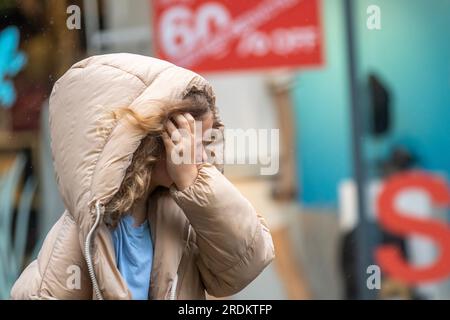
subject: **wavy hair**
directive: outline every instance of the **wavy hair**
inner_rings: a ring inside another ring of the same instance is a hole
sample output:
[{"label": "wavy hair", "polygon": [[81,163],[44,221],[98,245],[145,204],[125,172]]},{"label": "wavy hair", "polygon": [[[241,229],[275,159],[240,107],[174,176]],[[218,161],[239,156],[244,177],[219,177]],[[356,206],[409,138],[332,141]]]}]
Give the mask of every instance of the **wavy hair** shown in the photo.
[{"label": "wavy hair", "polygon": [[221,128],[223,126],[219,119],[213,96],[208,92],[197,90],[191,90],[182,100],[168,101],[158,101],[160,111],[155,114],[146,117],[140,115],[128,108],[121,109],[114,112],[115,119],[126,118],[135,129],[146,134],[135,152],[119,189],[110,201],[105,205],[105,221],[109,227],[115,228],[123,215],[129,211],[137,200],[141,199],[150,185],[153,165],[159,160],[164,150],[164,145],[161,136],[164,129],[164,123],[177,114],[189,112],[195,119],[199,119],[210,111],[213,115],[213,128]]}]

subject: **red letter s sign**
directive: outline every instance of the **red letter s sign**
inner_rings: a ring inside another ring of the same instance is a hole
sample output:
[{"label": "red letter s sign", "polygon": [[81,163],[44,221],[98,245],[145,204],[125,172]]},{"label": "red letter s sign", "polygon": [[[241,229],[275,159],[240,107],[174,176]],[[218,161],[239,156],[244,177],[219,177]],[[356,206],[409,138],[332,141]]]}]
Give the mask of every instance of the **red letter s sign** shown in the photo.
[{"label": "red letter s sign", "polygon": [[382,271],[394,278],[411,285],[420,283],[440,280],[450,275],[450,227],[444,223],[433,220],[414,217],[403,214],[395,208],[395,199],[401,192],[411,188],[416,188],[428,193],[434,206],[450,207],[450,189],[443,179],[424,173],[416,171],[416,172],[401,173],[387,179],[380,193],[377,203],[377,208],[379,221],[384,229],[392,233],[406,237],[414,234],[424,236],[432,239],[438,247],[439,251],[439,256],[434,263],[425,267],[416,267],[411,265],[403,258],[399,249],[395,246],[389,245],[385,245],[378,248],[375,253],[375,258]]}]

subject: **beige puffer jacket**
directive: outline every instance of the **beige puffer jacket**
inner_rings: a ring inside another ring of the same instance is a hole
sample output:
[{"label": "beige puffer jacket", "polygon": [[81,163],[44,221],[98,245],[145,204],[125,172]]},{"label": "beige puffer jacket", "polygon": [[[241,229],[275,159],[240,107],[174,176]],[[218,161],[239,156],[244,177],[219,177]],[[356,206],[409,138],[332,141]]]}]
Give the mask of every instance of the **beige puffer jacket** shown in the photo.
[{"label": "beige puffer jacket", "polygon": [[[119,189],[127,168],[143,136],[129,130],[122,120],[112,124],[108,117],[112,108],[127,106],[144,115],[153,113],[151,100],[165,98],[181,98],[193,87],[213,93],[209,85],[200,75],[161,60],[132,54],[112,54],[91,57],[73,65],[55,85],[50,100],[50,121],[53,155],[57,181],[66,209],[62,216],[48,234],[37,259],[28,266],[16,282],[11,293],[12,299],[131,299],[131,295],[116,266],[114,250],[111,233],[103,222],[104,206]],[[154,255],[149,299],[205,299],[205,290],[212,296],[227,296],[238,292],[253,280],[274,258],[273,244],[269,231],[262,218],[257,215],[253,207],[225,177],[213,165],[205,164],[200,167],[198,177],[192,186],[182,191],[172,188],[165,193],[152,195],[149,202],[148,213],[154,244]],[[80,282],[73,279],[78,275]]]}]

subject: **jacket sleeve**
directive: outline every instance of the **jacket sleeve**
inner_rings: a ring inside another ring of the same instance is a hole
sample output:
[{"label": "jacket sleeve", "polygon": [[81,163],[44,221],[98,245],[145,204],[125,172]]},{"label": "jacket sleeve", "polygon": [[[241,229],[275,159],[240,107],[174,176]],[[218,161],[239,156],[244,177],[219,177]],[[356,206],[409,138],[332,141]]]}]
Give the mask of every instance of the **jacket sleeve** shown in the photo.
[{"label": "jacket sleeve", "polygon": [[196,239],[199,250],[198,268],[208,294],[218,297],[227,296],[237,293],[257,277],[260,273],[274,258],[274,249],[270,232],[262,217],[258,216],[250,203],[213,165],[205,164],[200,166],[198,176],[193,185],[179,192],[175,187],[171,187],[171,195],[184,212],[196,233]]}]

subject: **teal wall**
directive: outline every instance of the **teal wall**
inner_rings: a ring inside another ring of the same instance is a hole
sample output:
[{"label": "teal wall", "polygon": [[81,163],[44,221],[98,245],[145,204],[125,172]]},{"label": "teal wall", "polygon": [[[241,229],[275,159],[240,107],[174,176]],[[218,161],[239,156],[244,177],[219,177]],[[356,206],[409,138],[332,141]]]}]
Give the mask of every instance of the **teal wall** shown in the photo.
[{"label": "teal wall", "polygon": [[319,69],[305,70],[298,74],[293,95],[298,128],[297,132],[300,191],[301,201],[307,205],[329,206],[336,204],[336,186],[339,181],[351,175],[351,152],[350,137],[349,98],[346,57],[345,27],[341,0],[322,0],[322,8],[323,34],[325,45],[325,66]]},{"label": "teal wall", "polygon": [[[392,94],[393,120],[393,130],[389,135],[380,139],[365,138],[364,148],[369,167],[373,168],[376,159],[383,158],[394,144],[402,144],[418,155],[421,167],[450,174],[450,42],[448,34],[450,30],[450,0],[357,0],[355,6],[359,77],[360,85],[364,87],[368,73],[372,71],[379,75],[389,87]],[[323,16],[326,66],[320,69],[303,71],[298,74],[294,97],[298,129],[297,133],[298,143],[299,178],[301,189],[300,200],[307,206],[337,206],[337,183],[352,175],[350,135],[349,94],[342,0],[323,0]],[[371,31],[366,28],[367,8],[372,3],[381,7],[382,30]]]}]

